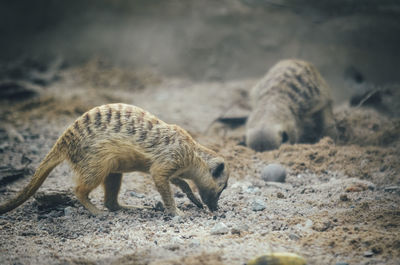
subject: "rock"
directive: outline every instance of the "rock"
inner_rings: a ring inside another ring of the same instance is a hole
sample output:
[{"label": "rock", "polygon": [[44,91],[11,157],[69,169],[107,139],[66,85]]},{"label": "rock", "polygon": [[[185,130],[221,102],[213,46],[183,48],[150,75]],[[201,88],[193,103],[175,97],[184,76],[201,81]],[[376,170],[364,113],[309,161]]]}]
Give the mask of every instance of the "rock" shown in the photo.
[{"label": "rock", "polygon": [[285,198],[284,194],[282,192],[278,192],[277,194],[277,198],[282,198],[280,199]]},{"label": "rock", "polygon": [[218,235],[227,234],[229,231],[228,227],[222,222],[220,222],[215,225],[214,226],[211,230],[211,234],[214,235]]},{"label": "rock", "polygon": [[346,262],[336,262],[335,265],[350,265]]},{"label": "rock", "polygon": [[130,196],[138,198],[144,198],[145,196],[143,194],[137,193],[133,191],[132,191],[128,194],[130,194]]},{"label": "rock", "polygon": [[264,181],[281,182],[285,182],[286,176],[286,170],[282,165],[278,164],[269,164],[262,169],[261,173],[261,177]]},{"label": "rock", "polygon": [[172,222],[177,223],[183,223],[183,220],[181,216],[177,215],[178,216],[174,216],[172,219]]},{"label": "rock", "polygon": [[249,193],[253,194],[258,192],[259,190],[259,188],[254,186],[250,186],[244,191],[247,193]]},{"label": "rock", "polygon": [[65,208],[64,209],[64,216],[65,216],[69,217],[73,215],[74,211],[74,208],[69,206]]},{"label": "rock", "polygon": [[371,251],[365,251],[363,254],[364,257],[371,257],[375,254]]},{"label": "rock", "polygon": [[157,211],[164,211],[164,207],[162,203],[162,202],[159,201],[155,204],[154,209]]},{"label": "rock", "polygon": [[343,201],[349,201],[349,199],[347,195],[346,194],[342,194],[341,196],[340,194],[340,200]]},{"label": "rock", "polygon": [[245,224],[241,224],[236,226],[231,229],[231,234],[235,234],[239,235],[243,232],[245,232],[249,230],[249,226]]},{"label": "rock", "polygon": [[296,241],[300,239],[300,238],[297,234],[291,233],[290,235],[289,233],[289,237],[291,240],[295,240]]},{"label": "rock", "polygon": [[254,211],[261,211],[265,209],[266,208],[266,204],[263,200],[259,199],[255,199],[251,204],[253,212]]},{"label": "rock", "polygon": [[167,244],[169,245],[165,245],[164,248],[170,250],[170,251],[174,251],[179,250],[180,247],[179,244]]}]

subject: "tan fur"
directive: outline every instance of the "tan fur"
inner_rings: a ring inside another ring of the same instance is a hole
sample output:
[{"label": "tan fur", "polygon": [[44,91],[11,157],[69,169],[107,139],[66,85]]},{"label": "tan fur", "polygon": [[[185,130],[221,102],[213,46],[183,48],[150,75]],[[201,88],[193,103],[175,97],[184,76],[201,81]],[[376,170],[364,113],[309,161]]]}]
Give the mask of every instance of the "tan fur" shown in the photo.
[{"label": "tan fur", "polygon": [[217,204],[220,194],[226,187],[228,179],[228,172],[223,159],[214,152],[195,142],[185,130],[176,125],[170,125],[138,107],[124,104],[110,104],[97,107],[85,113],[72,124],[57,141],[53,148],[39,166],[28,186],[22,190],[16,198],[0,206],[0,215],[17,207],[33,195],[46,178],[52,169],[64,160],[68,161],[78,177],[75,193],[81,204],[93,214],[102,212],[91,203],[87,196],[93,189],[102,184],[105,191],[105,206],[112,211],[122,208],[117,199],[123,173],[134,171],[149,172],[153,178],[155,185],[161,196],[167,213],[173,215],[178,214],[170,187],[170,182],[180,187],[190,200],[201,208],[202,204],[194,194],[184,179],[192,180],[199,190],[203,202],[212,210],[217,209]]},{"label": "tan fur", "polygon": [[265,77],[256,84],[251,93],[253,109],[247,121],[246,128],[246,145],[257,151],[263,151],[277,148],[283,143],[312,142],[324,135],[331,136],[334,140],[336,137],[336,127],[332,112],[332,101],[329,88],[317,69],[310,63],[299,60],[284,60],[279,62],[269,70]]}]

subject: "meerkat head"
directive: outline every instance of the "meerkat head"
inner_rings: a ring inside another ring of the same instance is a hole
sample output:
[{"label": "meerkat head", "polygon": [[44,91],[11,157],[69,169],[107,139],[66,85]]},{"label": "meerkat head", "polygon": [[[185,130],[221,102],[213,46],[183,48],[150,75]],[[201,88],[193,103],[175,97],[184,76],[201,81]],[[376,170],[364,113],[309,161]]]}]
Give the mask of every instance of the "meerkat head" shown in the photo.
[{"label": "meerkat head", "polygon": [[276,149],[282,144],[287,143],[295,143],[297,139],[297,135],[296,128],[293,123],[288,121],[284,121],[284,123],[261,123],[262,126],[248,129],[246,133],[246,145],[254,150],[259,152]]},{"label": "meerkat head", "polygon": [[203,183],[200,185],[198,185],[200,196],[202,200],[208,207],[210,211],[214,211],[218,209],[218,201],[221,194],[223,190],[227,187],[229,176],[229,172],[225,162],[223,158],[219,157],[215,157],[207,161],[206,162],[208,166],[208,172],[205,173],[206,176],[203,176]]}]

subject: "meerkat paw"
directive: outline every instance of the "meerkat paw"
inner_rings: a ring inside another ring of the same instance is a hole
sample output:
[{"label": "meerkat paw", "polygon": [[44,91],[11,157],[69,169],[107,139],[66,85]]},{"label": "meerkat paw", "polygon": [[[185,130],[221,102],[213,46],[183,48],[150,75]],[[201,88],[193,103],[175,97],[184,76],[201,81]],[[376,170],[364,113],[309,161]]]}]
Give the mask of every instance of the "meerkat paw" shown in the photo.
[{"label": "meerkat paw", "polygon": [[120,207],[120,209],[127,210],[135,210],[137,209],[142,210],[147,209],[149,210],[154,208],[149,206],[145,206],[129,205],[119,205]]},{"label": "meerkat paw", "polygon": [[98,217],[106,216],[108,214],[107,212],[96,208],[97,209],[91,209],[89,210],[88,208],[90,215]]},{"label": "meerkat paw", "polygon": [[183,217],[184,215],[184,213],[180,210],[178,208],[174,208],[172,209],[165,209],[165,213],[168,215],[173,216],[179,216]]}]

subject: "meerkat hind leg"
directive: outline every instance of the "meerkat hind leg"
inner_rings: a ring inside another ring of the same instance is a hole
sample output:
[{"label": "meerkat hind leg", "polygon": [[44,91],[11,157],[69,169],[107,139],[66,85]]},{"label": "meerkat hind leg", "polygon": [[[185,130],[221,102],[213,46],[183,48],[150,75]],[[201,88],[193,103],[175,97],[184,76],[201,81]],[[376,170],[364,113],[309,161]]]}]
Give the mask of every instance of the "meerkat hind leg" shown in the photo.
[{"label": "meerkat hind leg", "polygon": [[110,173],[105,179],[103,184],[105,193],[104,202],[105,207],[109,209],[111,211],[116,211],[122,209],[151,209],[151,207],[140,206],[126,205],[119,204],[118,199],[118,195],[120,190],[122,178],[122,174],[120,173]]},{"label": "meerkat hind leg", "polygon": [[77,197],[80,202],[91,214],[95,215],[99,215],[103,213],[105,213],[99,209],[93,204],[90,201],[88,196],[89,194],[97,185],[93,187],[92,185],[91,187],[83,184],[79,184],[75,189],[75,193]]}]

